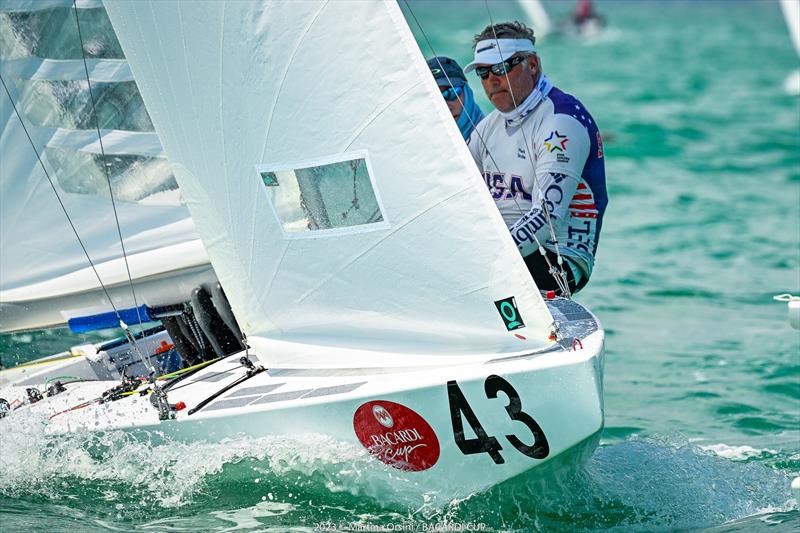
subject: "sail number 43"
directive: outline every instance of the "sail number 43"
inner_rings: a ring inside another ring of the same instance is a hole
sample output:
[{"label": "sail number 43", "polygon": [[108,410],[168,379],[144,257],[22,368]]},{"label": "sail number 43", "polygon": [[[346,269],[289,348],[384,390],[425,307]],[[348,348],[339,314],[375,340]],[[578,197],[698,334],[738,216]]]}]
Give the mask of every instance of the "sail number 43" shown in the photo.
[{"label": "sail number 43", "polygon": [[[506,461],[499,452],[503,449],[497,438],[488,435],[470,406],[456,381],[452,380],[447,383],[450,412],[455,442],[463,454],[468,455],[487,452],[496,464],[502,464]],[[521,453],[531,458],[540,459],[546,458],[549,453],[549,446],[546,436],[535,419],[522,410],[522,404],[517,392],[509,382],[497,375],[492,375],[486,378],[484,386],[487,399],[495,399],[501,391],[508,399],[505,409],[511,420],[522,422],[531,431],[534,441],[528,445],[513,433],[504,436],[512,446]],[[467,439],[465,436],[463,420],[466,420],[476,437]]]}]

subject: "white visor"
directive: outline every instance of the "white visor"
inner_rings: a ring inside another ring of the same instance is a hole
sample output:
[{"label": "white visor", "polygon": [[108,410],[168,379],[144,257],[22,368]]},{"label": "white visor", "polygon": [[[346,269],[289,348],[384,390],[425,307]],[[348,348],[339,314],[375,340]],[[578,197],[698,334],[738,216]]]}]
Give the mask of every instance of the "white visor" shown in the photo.
[{"label": "white visor", "polygon": [[487,39],[478,42],[475,48],[474,60],[463,69],[465,73],[472,71],[479,65],[493,65],[504,61],[510,58],[516,53],[521,52],[532,53],[536,51],[532,42],[527,39]]}]

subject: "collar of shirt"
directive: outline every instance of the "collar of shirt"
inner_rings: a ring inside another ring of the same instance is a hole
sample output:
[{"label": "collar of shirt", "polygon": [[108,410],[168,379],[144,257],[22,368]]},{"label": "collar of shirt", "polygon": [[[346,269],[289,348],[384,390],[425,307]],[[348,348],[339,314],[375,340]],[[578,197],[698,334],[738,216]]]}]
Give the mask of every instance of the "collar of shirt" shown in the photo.
[{"label": "collar of shirt", "polygon": [[527,98],[522,102],[513,110],[509,112],[505,112],[499,111],[504,118],[506,128],[516,127],[520,125],[526,116],[530,114],[544,98],[546,98],[553,86],[547,77],[542,73],[536,86]]}]

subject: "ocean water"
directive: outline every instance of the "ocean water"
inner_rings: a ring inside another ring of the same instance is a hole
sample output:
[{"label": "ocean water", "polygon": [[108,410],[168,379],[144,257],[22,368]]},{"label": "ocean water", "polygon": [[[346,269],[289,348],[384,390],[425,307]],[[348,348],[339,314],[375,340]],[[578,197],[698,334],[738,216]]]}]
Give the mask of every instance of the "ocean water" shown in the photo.
[{"label": "ocean water", "polygon": [[[783,93],[783,79],[800,65],[776,1],[596,2],[609,24],[599,36],[588,39],[568,34],[547,36],[538,43],[544,69],[558,87],[579,97],[594,115],[604,135],[610,201],[595,271],[589,286],[576,298],[597,313],[608,334],[605,378],[606,424],[599,447],[582,470],[564,480],[540,480],[535,471],[446,507],[402,507],[362,491],[370,470],[360,455],[321,436],[310,445],[287,439],[246,439],[214,445],[147,444],[116,434],[46,438],[36,420],[5,423],[0,434],[0,531],[322,531],[553,531],[712,531],[717,532],[798,531],[800,511],[788,485],[800,472],[800,333],[788,326],[785,305],[771,300],[776,293],[800,293],[800,99]],[[484,2],[408,1],[435,51],[468,62],[470,38],[489,22]],[[0,336],[4,364],[30,360],[87,340],[52,331]],[[489,1],[494,21],[525,16],[515,2]],[[573,2],[544,2],[554,20],[568,14]],[[433,55],[414,20],[409,20],[425,56]]]}]

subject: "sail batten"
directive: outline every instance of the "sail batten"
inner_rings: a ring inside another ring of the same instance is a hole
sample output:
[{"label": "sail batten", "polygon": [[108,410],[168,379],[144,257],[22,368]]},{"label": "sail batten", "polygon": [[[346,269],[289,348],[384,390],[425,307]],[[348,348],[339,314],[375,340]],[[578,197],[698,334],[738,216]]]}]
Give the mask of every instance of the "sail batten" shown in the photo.
[{"label": "sail batten", "polygon": [[98,9],[103,7],[103,0],[74,0],[5,0],[0,7],[0,11],[11,12],[29,12],[42,11],[55,8],[70,8],[74,5],[79,9]]},{"label": "sail batten", "polygon": [[13,76],[26,80],[71,81],[85,81],[87,67],[89,74],[89,79],[93,82],[119,82],[134,81],[127,61],[118,59],[87,59],[85,68],[83,60],[74,59],[62,60],[39,58],[25,58],[7,61],[3,69]]}]

